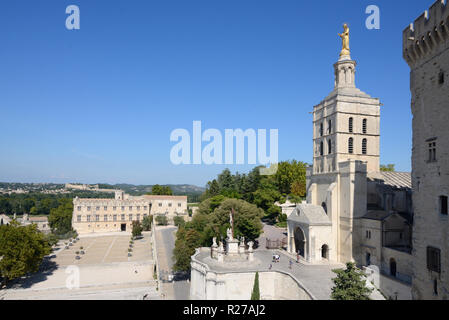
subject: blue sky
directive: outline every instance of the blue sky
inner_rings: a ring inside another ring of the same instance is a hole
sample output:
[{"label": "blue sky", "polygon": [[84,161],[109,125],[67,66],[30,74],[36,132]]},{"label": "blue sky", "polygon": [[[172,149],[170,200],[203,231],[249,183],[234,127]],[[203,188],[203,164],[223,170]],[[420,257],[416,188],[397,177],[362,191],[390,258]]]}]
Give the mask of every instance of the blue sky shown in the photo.
[{"label": "blue sky", "polygon": [[[159,184],[188,183],[202,186],[227,166],[184,165],[176,166],[170,162],[170,151],[175,143],[170,142],[170,133],[178,127],[192,131],[193,120],[202,120],[203,129],[279,129],[279,160],[295,159],[307,162],[312,162],[312,119],[309,113],[333,88],[333,64],[337,61],[341,43],[337,33],[342,31],[342,22],[347,22],[351,29],[351,55],[358,63],[356,83],[360,89],[381,100],[381,163],[394,163],[399,171],[410,171],[411,143],[411,122],[409,80],[409,69],[402,57],[402,30],[435,1],[380,0],[376,1],[351,0],[341,1],[256,0],[140,0],[122,1],[51,0],[41,1],[5,0],[0,2],[0,129],[0,181],[33,182],[58,182]],[[65,28],[66,7],[72,4],[78,5],[81,11],[81,30],[70,31]],[[367,30],[365,8],[371,4],[379,6],[381,13],[381,30]],[[232,171],[246,172],[252,168],[248,165],[230,166]]]}]

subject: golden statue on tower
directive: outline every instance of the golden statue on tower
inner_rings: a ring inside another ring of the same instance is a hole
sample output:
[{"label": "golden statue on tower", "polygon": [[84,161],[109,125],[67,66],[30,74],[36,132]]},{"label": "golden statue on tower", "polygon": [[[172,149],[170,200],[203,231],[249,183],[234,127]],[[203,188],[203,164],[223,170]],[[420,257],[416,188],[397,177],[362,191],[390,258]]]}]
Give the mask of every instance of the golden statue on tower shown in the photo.
[{"label": "golden statue on tower", "polygon": [[342,34],[337,34],[341,37],[342,41],[342,50],[340,54],[340,58],[342,56],[348,56],[350,55],[349,40],[349,28],[347,24],[344,24],[343,26],[344,30]]}]

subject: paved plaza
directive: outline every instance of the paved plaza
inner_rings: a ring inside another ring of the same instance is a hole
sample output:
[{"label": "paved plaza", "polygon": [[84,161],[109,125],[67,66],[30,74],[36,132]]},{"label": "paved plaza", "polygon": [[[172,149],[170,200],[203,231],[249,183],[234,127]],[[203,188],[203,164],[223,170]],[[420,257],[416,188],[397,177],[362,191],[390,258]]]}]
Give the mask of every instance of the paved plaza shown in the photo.
[{"label": "paved plaza", "polygon": [[[93,299],[97,300],[106,299],[141,299],[145,296],[158,300],[159,294],[156,289],[156,282],[153,277],[154,265],[150,233],[145,233],[142,239],[134,241],[132,256],[128,257],[130,234],[124,233],[102,235],[93,235],[81,237],[67,249],[64,242],[60,244],[53,254],[46,258],[42,270],[28,278],[14,284],[9,288],[1,293],[0,299]],[[76,259],[77,254],[81,259]],[[79,253],[83,250],[84,254]]]},{"label": "paved plaza", "polygon": [[[62,245],[60,251],[50,260],[56,262],[59,266],[80,265],[94,265],[108,263],[147,261],[152,259],[152,251],[150,239],[148,234],[142,239],[134,241],[132,256],[128,258],[128,252],[130,235],[126,234],[117,233],[117,235],[113,235],[93,237],[83,237],[67,249]],[[85,255],[77,254],[82,258],[76,261],[76,252],[84,250]]]}]

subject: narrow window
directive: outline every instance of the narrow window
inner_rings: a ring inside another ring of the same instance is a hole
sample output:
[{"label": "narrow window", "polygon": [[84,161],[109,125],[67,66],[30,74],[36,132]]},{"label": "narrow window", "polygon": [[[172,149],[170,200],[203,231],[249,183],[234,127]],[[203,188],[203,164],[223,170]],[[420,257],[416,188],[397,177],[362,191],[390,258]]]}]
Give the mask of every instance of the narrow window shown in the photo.
[{"label": "narrow window", "polygon": [[363,134],[366,134],[367,132],[367,119],[363,119],[362,126]]},{"label": "narrow window", "polygon": [[349,119],[349,132],[352,133],[353,131],[353,119],[351,116]]},{"label": "narrow window", "polygon": [[332,120],[328,120],[328,134],[331,134],[332,132]]},{"label": "narrow window", "polygon": [[441,268],[440,259],[441,253],[440,249],[432,247],[427,247],[427,267],[430,271],[434,271],[435,272],[440,273]]},{"label": "narrow window", "polygon": [[332,143],[330,139],[328,141],[328,154],[331,154],[332,152]]},{"label": "narrow window", "polygon": [[434,295],[438,295],[438,284],[437,279],[434,279],[433,284],[433,291]]},{"label": "narrow window", "polygon": [[77,222],[81,222],[81,215],[78,215],[77,218]]},{"label": "narrow window", "polygon": [[448,197],[446,196],[440,196],[439,198],[440,214],[447,215],[448,215]]},{"label": "narrow window", "polygon": [[445,74],[442,70],[439,74],[439,82],[440,86],[442,84],[444,84],[445,78]]},{"label": "narrow window", "polygon": [[323,142],[321,140],[320,145],[320,156],[323,156],[324,152]]},{"label": "narrow window", "polygon": [[320,136],[323,136],[323,123],[321,123],[320,126]]},{"label": "narrow window", "polygon": [[433,162],[436,161],[436,141],[432,141],[428,143],[428,160],[429,162]]},{"label": "narrow window", "polygon": [[353,137],[349,138],[348,143],[348,152],[351,154],[353,154],[353,138],[351,138]]},{"label": "narrow window", "polygon": [[129,221],[132,221],[132,214],[129,214]]},{"label": "narrow window", "polygon": [[108,220],[108,216],[106,215],[104,215],[104,222],[107,222]]},{"label": "narrow window", "polygon": [[362,154],[367,154],[367,139],[363,139],[362,142]]},{"label": "narrow window", "polygon": [[396,277],[396,262],[392,257],[390,260],[390,274],[391,276]]}]

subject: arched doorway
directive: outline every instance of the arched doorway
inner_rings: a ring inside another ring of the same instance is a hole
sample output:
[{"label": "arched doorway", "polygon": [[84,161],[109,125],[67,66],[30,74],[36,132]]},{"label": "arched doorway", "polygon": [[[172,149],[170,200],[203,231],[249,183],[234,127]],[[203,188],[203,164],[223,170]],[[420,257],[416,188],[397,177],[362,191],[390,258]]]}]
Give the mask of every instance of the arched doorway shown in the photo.
[{"label": "arched doorway", "polygon": [[391,276],[396,277],[396,262],[392,257],[390,260],[390,274]]},{"label": "arched doorway", "polygon": [[328,245],[324,244],[321,248],[321,255],[323,259],[327,259],[328,261],[329,257],[329,249]]},{"label": "arched doorway", "polygon": [[304,258],[305,258],[305,242],[306,242],[304,233],[301,228],[297,227],[295,230],[294,235],[294,237],[296,252],[297,253]]}]

